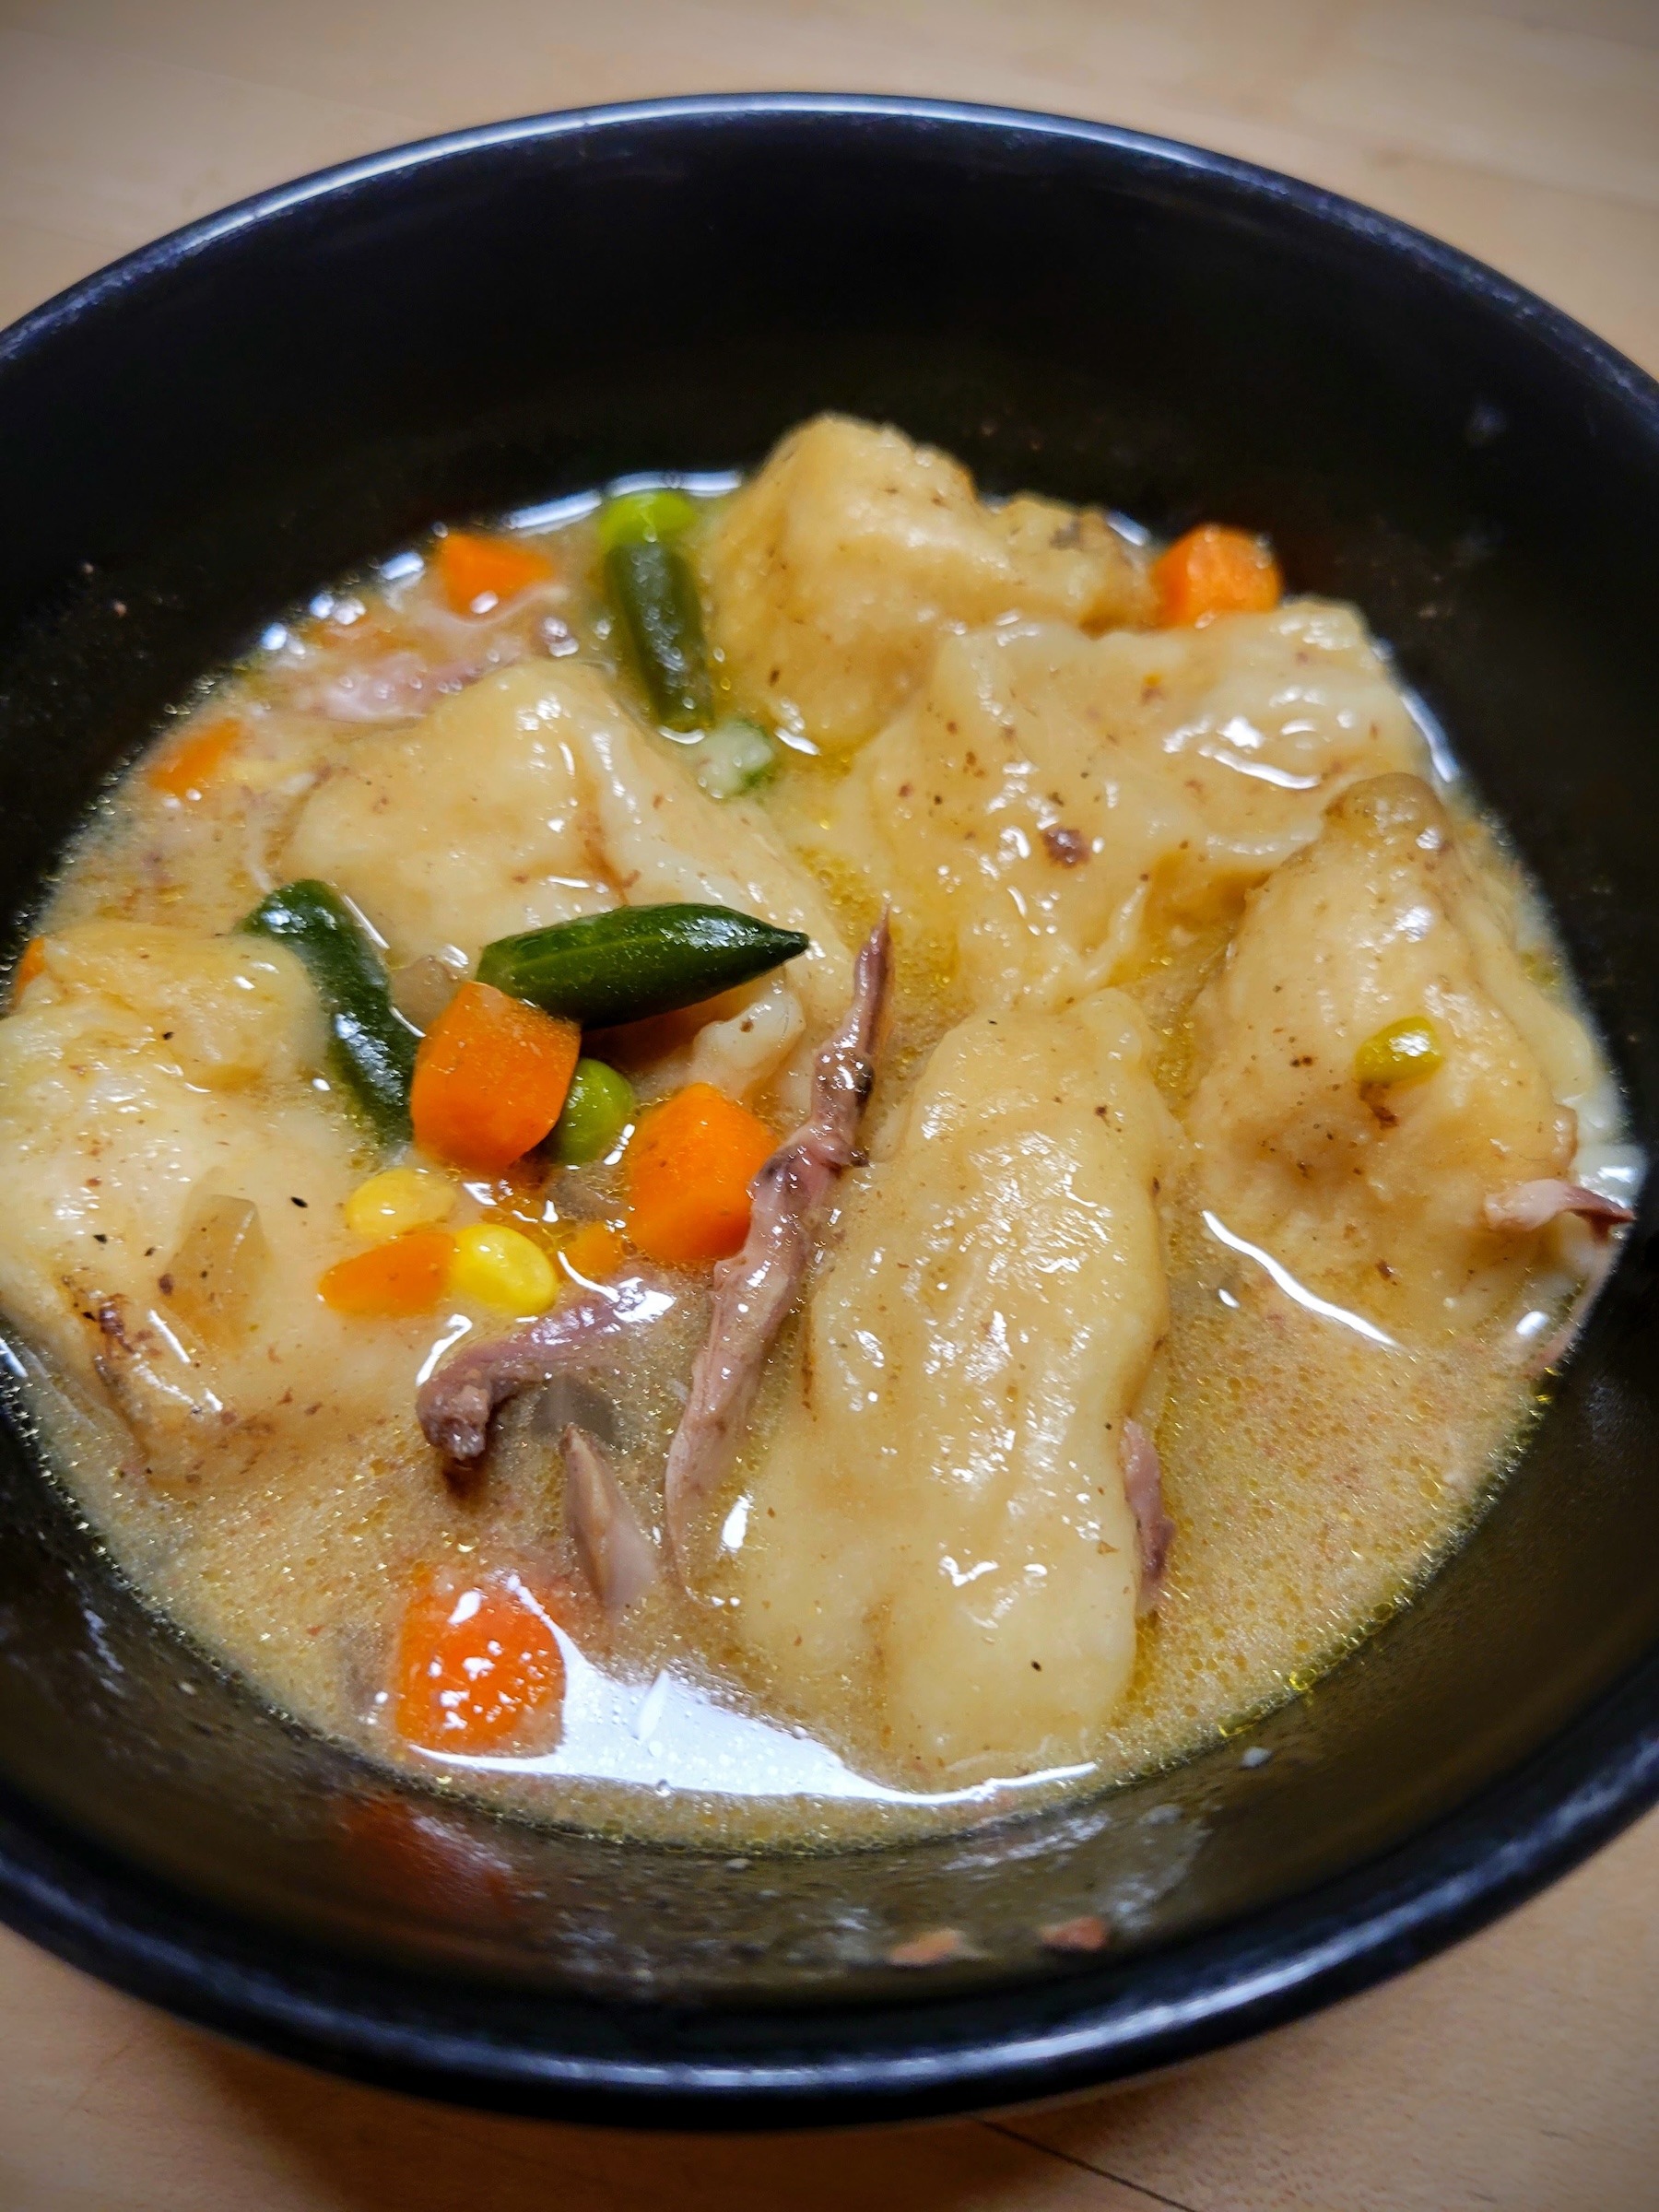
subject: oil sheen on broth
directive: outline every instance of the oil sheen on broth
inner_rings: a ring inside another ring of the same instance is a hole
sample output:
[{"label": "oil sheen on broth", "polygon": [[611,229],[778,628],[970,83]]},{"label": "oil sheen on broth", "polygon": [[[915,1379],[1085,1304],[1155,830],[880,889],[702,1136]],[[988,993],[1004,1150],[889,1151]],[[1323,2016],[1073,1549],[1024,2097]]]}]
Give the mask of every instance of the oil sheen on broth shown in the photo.
[{"label": "oil sheen on broth", "polygon": [[[828,417],[795,429],[748,482],[638,488],[433,538],[317,598],[178,713],[70,853],[0,1021],[1,1294],[53,1462],[147,1599],[287,1712],[394,1766],[534,1818],[691,1840],[794,1846],[976,1819],[1174,1759],[1301,1687],[1421,1581],[1512,1455],[1640,1178],[1613,1088],[1539,910],[1352,607],[1285,595],[1268,547],[1213,526],[1160,551],[1122,519],[1029,497],[987,503],[957,463],[889,429]],[[468,981],[503,939],[628,910],[646,932],[684,903],[729,909],[810,942],[737,985],[666,1013],[608,998],[577,1046],[561,1002]],[[333,914],[396,1008],[389,1107],[330,1030]],[[875,1021],[882,912],[893,944],[885,1015]],[[413,1145],[398,1084],[419,1032]]]}]

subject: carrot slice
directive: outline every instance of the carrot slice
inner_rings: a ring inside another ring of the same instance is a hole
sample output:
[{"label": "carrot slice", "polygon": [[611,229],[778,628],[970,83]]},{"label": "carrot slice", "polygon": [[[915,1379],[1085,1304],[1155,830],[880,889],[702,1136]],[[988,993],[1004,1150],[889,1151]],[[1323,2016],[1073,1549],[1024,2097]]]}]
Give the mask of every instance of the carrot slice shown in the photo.
[{"label": "carrot slice", "polygon": [[153,790],[182,803],[199,803],[229,754],[241,739],[241,724],[233,718],[213,724],[180,744],[150,766],[146,779]]},{"label": "carrot slice", "polygon": [[581,1050],[578,1026],[474,980],[462,985],[422,1041],[416,1058],[410,1101],[415,1139],[429,1154],[475,1173],[498,1174],[547,1136],[563,1106]]},{"label": "carrot slice", "polygon": [[462,615],[483,613],[555,574],[552,563],[536,551],[509,540],[451,529],[438,543],[437,568],[444,594],[453,612]]},{"label": "carrot slice", "polygon": [[45,938],[37,935],[27,943],[17,963],[12,981],[12,1002],[15,1006],[31,982],[45,971]]},{"label": "carrot slice", "polygon": [[405,1741],[431,1749],[485,1750],[516,1735],[534,1719],[549,1720],[562,1704],[566,1669],[546,1604],[514,1576],[502,1583],[483,1583],[450,1592],[429,1589],[417,1594],[406,1613],[399,1640],[395,1683],[395,1724]]},{"label": "carrot slice", "polygon": [[616,1272],[625,1257],[625,1241],[617,1229],[605,1221],[592,1220],[581,1225],[561,1247],[559,1254],[568,1272],[586,1281],[601,1280]]},{"label": "carrot slice", "polygon": [[325,1271],[318,1285],[320,1297],[335,1311],[361,1317],[401,1317],[428,1312],[442,1296],[455,1241],[447,1231],[429,1228],[414,1230],[339,1262]]},{"label": "carrot slice", "polygon": [[1273,553],[1265,538],[1214,524],[1200,525],[1174,542],[1154,564],[1152,575],[1160,595],[1160,622],[1163,627],[1195,626],[1230,612],[1268,612],[1277,606],[1283,594],[1283,579]]},{"label": "carrot slice", "polygon": [[644,1114],[625,1155],[629,1203],[627,1231],[633,1244],[649,1258],[669,1265],[696,1265],[727,1256],[739,1249],[747,1231],[751,1209],[749,1182],[776,1147],[776,1137],[757,1117],[707,1083],[693,1083]]}]

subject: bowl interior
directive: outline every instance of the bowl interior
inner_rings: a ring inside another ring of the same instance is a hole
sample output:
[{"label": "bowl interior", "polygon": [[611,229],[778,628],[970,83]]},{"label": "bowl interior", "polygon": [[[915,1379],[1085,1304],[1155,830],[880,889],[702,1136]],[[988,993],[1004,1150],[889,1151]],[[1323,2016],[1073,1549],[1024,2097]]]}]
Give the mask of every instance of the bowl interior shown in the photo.
[{"label": "bowl interior", "polygon": [[[629,470],[749,465],[789,423],[827,406],[890,420],[963,456],[986,486],[1105,502],[1171,530],[1214,513],[1272,532],[1294,587],[1357,600],[1446,728],[1550,896],[1643,1132],[1653,1128],[1659,922],[1649,853],[1659,793],[1648,596],[1659,444],[1652,392],[1572,330],[1434,249],[1297,187],[1109,133],[995,117],[819,102],[680,109],[507,131],[299,192],[94,282],[0,345],[0,438],[9,528],[0,539],[0,887],[19,914],[97,786],[195,680],[316,583],[450,517],[545,500]],[[6,1912],[74,1955],[193,2010],[339,2062],[483,2095],[666,2094],[665,2067],[722,2097],[865,2095],[950,2102],[972,2067],[915,2053],[1051,2038],[1042,2087],[1173,2053],[1152,2015],[1227,1957],[1235,2000],[1249,1954],[1283,1986],[1309,1975],[1318,1912],[1373,1918],[1456,1809],[1477,1861],[1538,1830],[1565,1786],[1514,1780],[1659,1641],[1653,1270],[1640,1232],[1524,1464],[1472,1540],[1412,1606],[1313,1690],[1241,1742],[1089,1805],[957,1840],[812,1860],[727,1862],[512,1827],[398,1787],[273,1717],[146,1617],[12,1429],[0,1441],[0,1797]],[[943,1924],[966,1931],[978,1955],[942,1972],[926,2002],[881,1959],[895,1940]],[[1039,1947],[1041,1925],[1105,1909],[1117,1936],[1108,1959],[1069,1972]],[[1053,2041],[1087,2006],[1130,2024],[1068,2061]],[[1426,1946],[1457,1922],[1451,1906],[1411,1940]],[[1005,2091],[1040,2081],[983,2060]],[[1628,1716],[1597,1756],[1629,1752]]]}]

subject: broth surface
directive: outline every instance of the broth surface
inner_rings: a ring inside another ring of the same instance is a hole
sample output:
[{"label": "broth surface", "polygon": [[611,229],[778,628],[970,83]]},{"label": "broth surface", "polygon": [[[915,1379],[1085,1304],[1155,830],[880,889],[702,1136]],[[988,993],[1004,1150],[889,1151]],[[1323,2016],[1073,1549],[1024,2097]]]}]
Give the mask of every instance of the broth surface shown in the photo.
[{"label": "broth surface", "polygon": [[[979,1820],[1180,1759],[1307,1685],[1430,1573],[1516,1454],[1617,1227],[1585,1198],[1631,1199],[1641,1177],[1615,1091],[1541,908],[1354,609],[1277,595],[1174,621],[1172,571],[1123,519],[1033,500],[984,503],[954,463],[870,427],[828,418],[794,434],[749,482],[692,481],[682,532],[707,625],[714,706],[700,729],[659,724],[618,618],[600,497],[445,534],[318,594],[159,732],[68,854],[0,1030],[0,1149],[18,1204],[0,1231],[0,1288],[53,1462],[148,1601],[288,1713],[393,1767],[527,1818],[735,1848],[798,1848]],[[872,1103],[736,1453],[674,1551],[662,1480],[714,1302],[708,1265],[644,1265],[631,1241],[629,1138],[587,1165],[448,1174],[442,1234],[507,1226],[555,1261],[561,1301],[619,1297],[630,1320],[586,1365],[507,1398],[480,1470],[447,1471],[416,1419],[416,1384],[521,1318],[450,1283],[423,1312],[361,1317],[323,1301],[324,1272],[370,1247],[347,1202],[394,1159],[347,1108],[305,970],[237,924],[279,885],[326,880],[373,930],[399,1006],[429,1030],[488,942],[619,905],[712,900],[808,935],[810,954],[714,1002],[583,1041],[651,1105],[707,1083],[784,1140],[808,1112],[815,1056],[846,1008],[857,944],[890,901],[898,966]],[[563,1695],[461,1743],[409,1741],[411,1619],[500,1604],[528,1612]],[[606,1608],[575,1540],[562,1437],[573,1422],[596,1443],[656,1562],[639,1602]],[[1132,1478],[1145,1441],[1174,1533],[1159,1589]]]}]

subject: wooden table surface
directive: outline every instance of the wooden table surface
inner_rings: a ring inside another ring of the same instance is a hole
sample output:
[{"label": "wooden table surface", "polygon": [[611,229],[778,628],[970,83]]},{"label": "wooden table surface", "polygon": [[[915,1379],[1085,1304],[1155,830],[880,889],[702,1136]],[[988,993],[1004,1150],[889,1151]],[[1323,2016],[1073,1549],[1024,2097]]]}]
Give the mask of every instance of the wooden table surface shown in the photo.
[{"label": "wooden table surface", "polygon": [[[776,87],[917,91],[1074,112],[1183,137],[1278,166],[1400,214],[1508,270],[1659,370],[1659,0],[0,0],[0,324],[144,239],[270,182],[377,147],[492,117],[659,92]],[[0,2212],[619,2212],[665,2205],[677,2211],[1145,2212],[1148,2204],[1229,2212],[1304,2206],[1326,2212],[1654,2212],[1659,2186],[1659,1814],[1550,1892],[1453,1953],[1363,1998],[1156,2085],[1041,2115],[817,2140],[638,2138],[457,2114],[336,2084],[217,2043],[0,1936]]]}]

